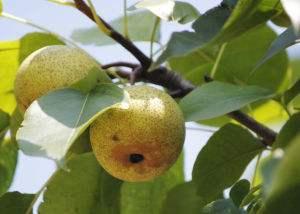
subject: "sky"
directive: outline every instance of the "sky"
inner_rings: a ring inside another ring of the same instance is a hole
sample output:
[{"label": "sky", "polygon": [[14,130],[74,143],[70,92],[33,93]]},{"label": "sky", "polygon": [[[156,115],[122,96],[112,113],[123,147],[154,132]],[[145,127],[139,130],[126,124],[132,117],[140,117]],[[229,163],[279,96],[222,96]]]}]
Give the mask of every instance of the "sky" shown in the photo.
[{"label": "sky", "polygon": [[[68,38],[75,29],[94,26],[91,21],[74,9],[58,5],[42,0],[28,0],[24,1],[16,0],[3,0],[4,11],[13,15],[27,19],[35,23],[45,27]],[[56,168],[54,163],[50,160],[39,158],[26,156],[20,152],[15,178],[10,190],[28,193],[34,193],[38,191],[47,179],[53,172]],[[188,127],[195,127],[187,129],[185,144],[184,148],[185,154],[185,176],[187,180],[191,180],[191,173],[193,164],[200,150],[212,134],[212,132],[198,130],[199,127],[194,124],[187,124]],[[103,63],[111,62],[121,60],[134,60],[132,56],[127,53],[123,48],[118,45],[102,47],[87,46],[82,47],[92,55]],[[10,40],[17,39],[29,32],[37,31],[35,29],[6,19],[0,18],[0,40]],[[107,0],[96,0],[95,3],[97,11],[105,20],[109,21],[122,15],[123,4],[121,0],[105,1]],[[196,6],[202,13],[219,3],[219,0],[190,0],[189,2]],[[171,23],[163,23],[162,28],[162,41],[166,43],[172,31],[186,28],[177,24]],[[289,55],[296,56],[299,52],[299,47],[289,49]],[[148,53],[149,49],[149,45],[139,45],[144,52]],[[246,176],[250,176],[253,169],[253,166],[247,171]],[[128,1],[128,6],[132,5],[137,1]],[[279,32],[283,29],[275,29]]]}]

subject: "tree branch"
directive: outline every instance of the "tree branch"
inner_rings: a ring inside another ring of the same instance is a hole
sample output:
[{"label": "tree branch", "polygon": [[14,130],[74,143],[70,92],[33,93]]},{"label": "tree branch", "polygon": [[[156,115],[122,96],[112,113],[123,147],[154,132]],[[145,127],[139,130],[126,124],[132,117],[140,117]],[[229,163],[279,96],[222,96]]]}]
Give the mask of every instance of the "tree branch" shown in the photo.
[{"label": "tree branch", "polygon": [[[111,32],[109,36],[114,40],[121,45],[127,50],[140,62],[142,66],[144,71],[147,71],[149,67],[150,67],[152,62],[150,58],[148,57],[138,48],[129,40],[110,26],[110,25],[99,16],[99,18],[104,24]],[[89,6],[82,0],[74,0],[76,8],[84,14],[90,19],[95,22],[92,12]]]},{"label": "tree branch", "polygon": [[[131,84],[138,80],[141,80],[163,86],[168,89],[171,96],[175,98],[176,97],[183,97],[197,87],[188,81],[184,79],[178,74],[174,72],[169,70],[165,67],[160,67],[155,69],[150,72],[147,72],[151,65],[152,60],[148,57],[128,39],[114,29],[106,22],[99,16],[99,18],[104,25],[110,30],[109,36],[131,53],[140,63],[141,65],[135,65],[131,63],[115,63],[102,66],[105,69],[112,67],[117,67],[119,66],[132,68],[132,72],[121,71],[118,73],[121,77],[125,77],[130,80]],[[267,145],[272,145],[276,138],[276,133],[272,130],[260,123],[241,111],[235,111],[226,115],[237,121],[251,130],[261,137]],[[76,8],[84,14],[93,21],[95,22],[93,14],[89,6],[82,0],[74,0]],[[207,77],[207,81],[212,80]]]}]

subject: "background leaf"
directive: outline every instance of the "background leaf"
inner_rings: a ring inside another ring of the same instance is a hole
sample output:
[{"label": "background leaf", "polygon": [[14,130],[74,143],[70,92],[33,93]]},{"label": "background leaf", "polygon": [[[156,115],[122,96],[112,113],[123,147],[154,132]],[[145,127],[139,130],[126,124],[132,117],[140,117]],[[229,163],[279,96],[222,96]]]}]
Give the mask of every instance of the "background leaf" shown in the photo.
[{"label": "background leaf", "polygon": [[300,94],[300,80],[298,80],[291,88],[284,92],[283,97],[282,95],[282,99],[285,105],[287,105],[295,98]]},{"label": "background leaf", "polygon": [[8,131],[10,118],[9,114],[8,114],[0,109],[0,140],[1,142],[4,137],[7,131]]},{"label": "background leaf", "polygon": [[300,113],[299,113],[292,115],[292,116],[284,125],[280,131],[273,146],[273,148],[286,148],[292,140],[294,138],[299,134],[300,134],[300,125],[299,127],[300,121]]},{"label": "background leaf", "polygon": [[198,88],[197,88],[182,99],[179,104],[184,114],[186,121],[195,121],[207,119],[223,115],[230,112],[241,108],[250,103],[263,99],[270,98],[273,94],[268,90],[255,86],[240,86],[214,81],[215,82],[208,83]]},{"label": "background leaf", "polygon": [[16,167],[18,154],[18,150],[17,145],[13,143],[9,140],[7,139],[3,139],[5,140],[0,141],[0,196],[7,191],[10,186],[13,179]]},{"label": "background leaf", "polygon": [[0,198],[0,209],[1,213],[14,214],[22,214],[26,212],[28,207],[32,201],[34,197],[34,194],[23,194],[19,192],[8,192]]},{"label": "background leaf", "polygon": [[23,150],[25,154],[46,157],[56,160],[61,161],[66,154],[71,145],[96,117],[103,111],[115,104],[122,102],[124,97],[123,90],[113,84],[101,84],[87,94],[85,94],[73,89],[63,89],[51,92],[35,101],[30,106],[25,113],[24,120],[20,129],[17,134],[17,139],[21,149]]},{"label": "background leaf", "polygon": [[211,45],[218,45],[237,37],[256,26],[265,22],[271,17],[275,16],[277,14],[282,12],[276,0],[261,1],[259,0],[239,0],[232,10],[232,5],[228,6],[224,1],[221,5],[208,11],[196,20],[193,25],[195,32],[189,32],[185,31],[173,33],[167,45],[166,49],[159,57],[155,64],[158,65],[170,58],[188,54],[200,48],[204,48]]},{"label": "background leaf", "polygon": [[266,199],[265,206],[261,209],[259,213],[269,214],[270,213],[298,213],[300,209],[299,199],[300,195],[300,173],[299,164],[300,158],[299,154],[300,150],[300,140],[299,136],[293,139],[286,151],[275,172],[274,173],[268,198]]},{"label": "background leaf", "polygon": [[55,173],[50,181],[44,194],[44,201],[39,208],[39,213],[43,214],[64,213],[112,213],[119,213],[119,189],[122,182],[110,176],[102,169],[92,153],[87,153],[85,154],[76,156],[67,162],[70,171],[66,171],[61,169]]},{"label": "background leaf", "polygon": [[195,186],[192,182],[188,182],[186,183],[180,184],[171,189],[168,193],[163,205],[162,214],[187,214],[185,213],[192,214],[198,214],[199,212],[205,204],[203,200],[196,194],[196,190]]},{"label": "background leaf", "polygon": [[167,20],[169,20],[171,17],[175,5],[175,1],[173,0],[159,0],[155,1],[151,0],[142,0],[135,4],[133,8],[140,9],[140,8],[149,10],[150,11],[154,14],[162,19]]},{"label": "background leaf", "polygon": [[31,53],[36,50],[45,46],[59,44],[64,44],[52,35],[45,33],[30,33],[23,36],[20,40],[0,42],[0,59],[1,57],[0,66],[0,108],[5,111],[11,113],[13,112],[16,106],[15,98],[13,92],[15,76],[18,68],[21,62]]},{"label": "background leaf", "polygon": [[281,2],[286,12],[289,16],[292,22],[297,33],[299,33],[300,31],[300,16],[299,12],[297,8],[300,8],[300,2],[297,0],[281,0]]},{"label": "background leaf", "polygon": [[178,184],[183,182],[183,160],[182,155],[173,166],[166,172],[163,175],[156,178],[153,181],[136,183],[125,182],[122,187],[121,192],[121,206],[122,214],[127,214],[138,213],[149,214],[160,213],[162,208],[163,202],[167,195],[168,191]]},{"label": "background leaf", "polygon": [[263,64],[281,51],[295,44],[300,42],[300,37],[296,35],[291,27],[287,29],[275,39],[266,53],[262,58],[257,64],[255,68],[257,68]]},{"label": "background leaf", "polygon": [[[152,13],[145,11],[139,12],[128,15],[128,26],[129,36],[132,41],[150,41],[151,39],[152,26],[154,26],[155,21],[156,17]],[[72,33],[72,39],[83,44],[89,44],[101,46],[102,45],[108,45],[115,44],[115,41],[111,39],[101,32],[99,30],[97,27],[93,27],[89,28],[85,28],[76,30]],[[117,31],[122,32],[123,30],[123,24],[124,22],[123,17],[115,20],[110,23]],[[160,38],[160,31],[158,29],[154,37],[154,42],[158,42]]]},{"label": "background leaf", "polygon": [[229,194],[231,199],[232,199],[233,203],[238,207],[242,204],[241,203],[246,195],[249,193],[250,189],[250,185],[251,185],[249,181],[245,179],[242,179],[235,183],[233,187],[231,189]]},{"label": "background leaf", "polygon": [[192,5],[187,2],[175,1],[175,5],[173,13],[173,19],[181,24],[185,24],[190,22],[198,18],[200,15],[199,11]]},{"label": "background leaf", "polygon": [[263,145],[245,129],[237,125],[231,124],[226,125],[216,132],[212,136],[207,143],[199,153],[193,168],[193,181],[196,184],[198,195],[203,198],[206,202],[210,202],[216,199],[218,195],[223,192],[223,190],[233,185],[242,174],[249,163],[263,149]]},{"label": "background leaf", "polygon": [[244,212],[234,205],[233,201],[230,199],[221,199],[216,201],[215,201],[207,205],[203,208],[201,213],[204,214],[234,214],[247,213],[245,212]]}]

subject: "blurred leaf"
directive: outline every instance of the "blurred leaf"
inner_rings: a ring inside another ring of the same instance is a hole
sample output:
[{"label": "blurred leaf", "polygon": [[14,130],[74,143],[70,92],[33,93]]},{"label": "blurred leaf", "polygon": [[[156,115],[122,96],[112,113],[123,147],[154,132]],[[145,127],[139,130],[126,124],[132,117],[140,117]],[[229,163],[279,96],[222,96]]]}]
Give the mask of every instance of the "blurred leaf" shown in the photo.
[{"label": "blurred leaf", "polygon": [[62,0],[49,0],[47,1],[51,2],[61,5],[67,6],[76,7],[75,3],[70,1]]},{"label": "blurred leaf", "polygon": [[247,195],[246,194],[242,201],[240,205],[240,207],[243,207],[251,203],[256,200],[258,196],[257,192],[260,190],[261,186],[262,185],[257,185],[259,186],[256,186],[250,189],[250,190]]},{"label": "blurred leaf", "polygon": [[21,124],[23,120],[24,119],[22,114],[20,112],[18,108],[16,108],[12,114],[10,122],[10,134],[12,143],[17,144],[16,135],[16,134],[18,130],[21,126]]},{"label": "blurred leaf", "polygon": [[225,48],[214,77],[217,80],[224,81],[232,83],[241,84],[257,85],[275,91],[281,89],[288,72],[288,58],[286,52],[283,52],[277,55],[254,72],[253,71],[256,64],[267,51],[272,41],[277,38],[276,34],[271,28],[266,25],[260,25],[228,43]]},{"label": "blurred leaf", "polygon": [[185,31],[173,33],[168,43],[165,51],[160,56],[155,64],[158,65],[162,63],[169,58],[188,54],[200,48],[204,48],[208,46],[221,44],[227,42],[260,24],[265,23],[268,19],[281,12],[277,7],[277,0],[269,0],[265,1],[255,0],[239,0],[233,9],[223,4],[208,11],[197,19],[192,26],[196,32],[189,32]]},{"label": "blurred leaf", "polygon": [[235,183],[233,187],[231,188],[230,193],[229,192],[230,197],[236,206],[239,207],[245,196],[249,193],[250,189],[250,185],[251,185],[249,181],[245,179],[242,179]]},{"label": "blurred leaf", "polygon": [[17,145],[13,143],[9,140],[7,139],[3,139],[5,140],[0,141],[0,196],[6,192],[10,186],[11,183],[13,179],[16,167],[17,162],[18,152]]},{"label": "blurred leaf", "polygon": [[273,143],[273,148],[286,148],[293,139],[294,138],[298,135],[300,134],[300,113],[299,113],[291,116],[291,117],[284,125],[278,135],[274,144]]},{"label": "blurred leaf", "polygon": [[[128,17],[129,36],[132,41],[150,41],[151,37],[152,29],[154,25],[156,17],[148,11],[142,11],[144,12],[139,12],[131,14]],[[103,45],[108,45],[115,44],[115,41],[108,37],[104,34],[96,27],[87,28],[79,29],[75,30],[72,34],[72,39],[83,44],[96,45],[100,46]],[[123,28],[124,18],[122,17],[115,20],[110,23],[117,31],[122,32]],[[154,42],[158,42],[160,38],[160,32],[161,31],[157,30],[154,40]],[[158,28],[159,30],[159,25]]]},{"label": "blurred leaf", "polygon": [[71,157],[85,153],[93,151],[91,146],[90,141],[89,129],[86,129],[74,142],[68,151],[66,156],[67,156],[68,160]]},{"label": "blurred leaf", "polygon": [[19,63],[20,63],[28,56],[33,52],[37,50],[46,46],[55,45],[63,45],[64,43],[54,36],[50,34],[46,33],[35,32],[33,33],[29,33],[24,36],[20,39],[20,44]]},{"label": "blurred leaf", "polygon": [[300,16],[299,12],[300,4],[299,0],[281,0],[282,5],[284,8],[286,12],[290,18],[293,24],[295,30],[299,35],[300,31]]},{"label": "blurred leaf", "polygon": [[262,176],[262,192],[264,197],[268,196],[272,188],[272,183],[274,179],[275,173],[280,162],[282,161],[283,155],[284,154],[282,150],[278,149],[278,150],[273,151],[270,155],[263,159],[261,163],[259,168]]},{"label": "blurred leaf", "polygon": [[3,7],[2,0],[0,0],[0,15],[2,13],[3,9]]},{"label": "blurred leaf", "polygon": [[219,116],[223,115],[232,111],[237,110],[249,104],[258,100],[269,98],[273,95],[269,90],[255,86],[240,86],[214,81],[215,82],[208,83],[194,90],[182,99],[179,104],[184,114],[186,121],[195,121],[213,118]]},{"label": "blurred leaf", "polygon": [[63,161],[63,158],[72,144],[97,116],[110,107],[115,104],[119,104],[124,98],[123,90],[113,84],[100,84],[88,94],[84,94],[79,91],[72,89],[64,89],[53,91],[33,102],[25,113],[24,120],[20,129],[17,134],[17,139],[20,147],[24,153],[29,155],[47,157],[59,161]]},{"label": "blurred leaf", "polygon": [[122,214],[126,214],[139,213],[147,214],[160,213],[162,208],[163,202],[167,196],[168,191],[178,184],[184,182],[183,173],[183,160],[182,155],[173,166],[165,173],[161,176],[156,178],[152,181],[135,183],[125,182],[124,183],[121,190],[121,206]]},{"label": "blurred leaf", "polygon": [[9,125],[10,118],[9,114],[8,114],[0,109],[0,140],[1,142],[4,137],[8,129]]},{"label": "blurred leaf", "polygon": [[132,7],[129,9],[146,9],[150,11],[157,16],[162,19],[166,20],[170,20],[175,4],[174,0],[155,0],[157,1],[149,0],[141,0]]},{"label": "blurred leaf", "polygon": [[192,214],[198,214],[201,209],[205,204],[203,200],[196,194],[196,190],[195,186],[192,182],[188,182],[186,183],[180,184],[176,186],[169,191],[165,200],[163,204],[163,208],[161,214],[187,214],[185,213]]},{"label": "blurred leaf", "polygon": [[240,209],[234,205],[233,201],[230,199],[222,199],[215,201],[207,205],[202,209],[201,214],[246,214],[246,212],[241,209]]},{"label": "blurred leaf", "polygon": [[198,10],[191,4],[187,2],[175,1],[175,5],[173,13],[173,19],[181,24],[185,24],[195,20],[196,19],[200,16],[200,14]]},{"label": "blurred leaf", "polygon": [[259,67],[274,56],[283,50],[289,47],[290,46],[300,42],[300,37],[295,35],[295,34],[292,28],[291,27],[287,29],[275,39],[266,53],[260,60],[257,64],[255,68],[257,68]]},{"label": "blurred leaf", "polygon": [[280,213],[286,213],[293,214],[299,213],[300,207],[299,199],[300,197],[300,170],[299,166],[300,158],[299,154],[300,152],[300,138],[299,136],[291,142],[289,147],[287,148],[282,160],[280,162],[274,173],[271,185],[270,192],[267,198],[264,206],[259,213],[269,214]]},{"label": "blurred leaf", "polygon": [[298,80],[291,88],[286,91],[285,92],[282,97],[284,104],[287,105],[296,97],[300,94],[300,80]]},{"label": "blurred leaf", "polygon": [[16,71],[18,67],[19,63],[18,59],[19,55],[19,49],[20,45],[19,41],[9,41],[5,42],[0,42],[0,97],[0,108],[6,112],[7,112],[11,113],[14,109],[16,105],[15,99],[13,93],[13,88]]},{"label": "blurred leaf", "polygon": [[67,163],[70,170],[68,171],[61,169],[56,172],[51,179],[44,194],[44,202],[39,206],[39,214],[68,213],[68,214],[75,213],[85,214],[86,213],[119,213],[119,193],[122,182],[110,176],[102,169],[92,153],[87,153],[85,154],[76,156],[70,159]]},{"label": "blurred leaf", "polygon": [[242,174],[249,163],[257,154],[263,150],[264,146],[247,130],[237,125],[232,124],[228,124],[213,134],[213,135],[199,153],[193,168],[193,181],[195,182],[199,196],[203,198],[206,202],[210,202],[216,199],[217,195],[223,192],[223,190],[233,185]]},{"label": "blurred leaf", "polygon": [[283,52],[273,58],[267,63],[262,66],[254,73],[253,72],[255,65],[269,47],[271,43],[277,36],[275,32],[269,27],[265,25],[262,25],[251,30],[237,38],[234,39],[227,43],[215,73],[211,74],[212,68],[215,63],[219,50],[219,46],[211,46],[201,49],[201,48],[185,56],[171,58],[169,61],[172,70],[176,71],[195,84],[199,84],[203,83],[204,75],[208,75],[210,74],[214,76],[214,79],[237,84],[243,84],[258,85],[276,91],[284,89],[283,85],[287,76],[288,70],[288,61],[287,54]]},{"label": "blurred leaf", "polygon": [[19,192],[9,192],[0,197],[0,209],[1,213],[6,214],[22,214],[26,213],[27,209],[31,203],[34,198],[34,194],[23,194]]},{"label": "blurred leaf", "polygon": [[12,41],[0,42],[0,102],[0,108],[8,113],[12,113],[16,107],[16,103],[15,98],[13,93],[15,76],[20,63],[32,52],[47,45],[62,44],[62,42],[57,39],[52,35],[44,33],[29,33],[24,36],[19,40]]}]

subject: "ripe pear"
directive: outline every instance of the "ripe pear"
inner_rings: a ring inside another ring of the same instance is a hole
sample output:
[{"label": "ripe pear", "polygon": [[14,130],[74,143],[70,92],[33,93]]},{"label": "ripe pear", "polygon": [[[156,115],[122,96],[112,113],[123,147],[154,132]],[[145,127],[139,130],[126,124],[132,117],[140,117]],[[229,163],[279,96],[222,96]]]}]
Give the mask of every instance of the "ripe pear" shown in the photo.
[{"label": "ripe pear", "polygon": [[61,88],[68,87],[87,76],[88,73],[95,67],[99,67],[99,65],[96,61],[79,49],[62,45],[55,45],[53,46],[48,46],[40,49],[30,54],[21,64],[17,72],[15,82],[15,93],[18,105],[21,112],[25,112],[25,111],[33,101],[44,95],[50,91]]},{"label": "ripe pear", "polygon": [[127,107],[115,107],[106,111],[97,118],[92,124],[90,128],[90,138],[92,147],[95,155],[101,166],[110,174],[119,179],[132,182],[147,181],[159,176],[171,167],[177,159],[182,149],[185,136],[185,130],[183,114],[175,101],[169,95],[162,91],[153,87],[152,86],[133,86],[125,88],[130,96]]}]

